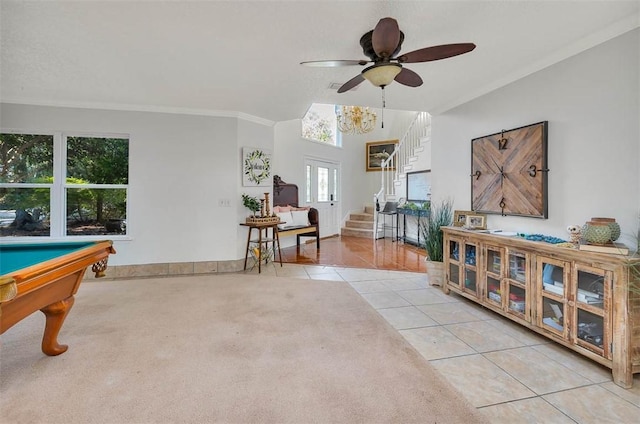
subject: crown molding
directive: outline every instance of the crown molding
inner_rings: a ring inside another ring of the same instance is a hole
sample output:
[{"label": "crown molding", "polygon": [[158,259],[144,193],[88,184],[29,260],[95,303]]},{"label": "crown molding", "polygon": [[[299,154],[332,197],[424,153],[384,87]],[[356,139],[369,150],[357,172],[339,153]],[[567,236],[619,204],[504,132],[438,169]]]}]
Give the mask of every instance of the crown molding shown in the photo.
[{"label": "crown molding", "polygon": [[39,106],[72,108],[137,112],[145,112],[174,114],[217,117],[223,117],[240,119],[269,127],[273,127],[276,122],[241,112],[235,111],[215,110],[169,107],[142,105],[99,103],[77,102],[47,101],[3,98],[1,104],[13,104]]}]

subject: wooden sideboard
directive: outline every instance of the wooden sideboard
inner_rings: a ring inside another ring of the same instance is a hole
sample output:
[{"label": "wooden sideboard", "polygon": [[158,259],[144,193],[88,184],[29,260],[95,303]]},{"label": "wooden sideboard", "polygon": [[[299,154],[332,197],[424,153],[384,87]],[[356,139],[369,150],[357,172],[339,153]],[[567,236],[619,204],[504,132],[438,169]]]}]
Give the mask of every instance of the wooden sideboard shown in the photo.
[{"label": "wooden sideboard", "polygon": [[455,227],[445,227],[444,234],[445,293],[455,292],[544,336],[612,369],[613,381],[624,389],[632,386],[633,374],[640,372],[640,293],[627,290],[632,279],[638,288],[637,274],[630,267],[640,267],[640,259],[636,257],[590,252],[525,239],[478,232]]}]

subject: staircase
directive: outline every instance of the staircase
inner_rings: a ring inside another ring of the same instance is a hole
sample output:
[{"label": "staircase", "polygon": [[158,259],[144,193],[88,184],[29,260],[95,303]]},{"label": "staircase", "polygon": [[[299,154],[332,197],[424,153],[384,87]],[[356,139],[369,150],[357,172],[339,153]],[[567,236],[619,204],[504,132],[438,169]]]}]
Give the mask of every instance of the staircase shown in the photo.
[{"label": "staircase", "polygon": [[375,208],[372,206],[365,206],[364,211],[360,213],[351,213],[349,217],[345,222],[345,226],[341,230],[341,236],[346,236],[366,238],[373,238],[374,216]]},{"label": "staircase", "polygon": [[[431,128],[431,122],[430,115],[425,112],[418,112],[394,151],[382,165],[381,178],[381,189],[373,196],[373,205],[378,202],[382,209],[386,201],[397,201],[396,189],[404,186],[406,173],[412,170],[412,163],[417,160],[417,155],[423,150],[422,144],[430,140]],[[368,238],[382,238],[382,229],[378,222],[375,206],[365,206],[363,213],[352,213],[341,230],[341,235]]]}]

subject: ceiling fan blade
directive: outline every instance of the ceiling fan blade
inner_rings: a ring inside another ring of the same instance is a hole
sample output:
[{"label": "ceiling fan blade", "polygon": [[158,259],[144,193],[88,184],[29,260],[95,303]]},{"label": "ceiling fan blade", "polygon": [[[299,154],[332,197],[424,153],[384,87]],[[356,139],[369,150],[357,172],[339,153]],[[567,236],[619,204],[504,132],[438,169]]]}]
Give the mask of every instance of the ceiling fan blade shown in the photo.
[{"label": "ceiling fan blade", "polygon": [[337,92],[342,93],[347,91],[355,87],[365,80],[361,73],[356,76],[348,81],[339,88]]},{"label": "ceiling fan blade", "polygon": [[435,46],[425,48],[406,53],[398,57],[397,59],[399,63],[412,63],[432,61],[439,60],[467,53],[475,49],[476,45],[472,43],[460,43],[458,44],[451,44]]},{"label": "ceiling fan blade", "polygon": [[309,61],[301,62],[300,64],[305,66],[312,67],[339,67],[346,66],[359,65],[363,66],[370,62],[363,60],[323,60],[319,61]]},{"label": "ceiling fan blade", "polygon": [[380,57],[391,57],[400,42],[401,35],[397,21],[392,18],[383,18],[378,23],[374,29],[372,36],[372,42],[375,53]]},{"label": "ceiling fan blade", "polygon": [[423,84],[423,80],[418,74],[413,71],[406,68],[403,68],[399,74],[394,78],[396,82],[411,87],[417,87]]}]

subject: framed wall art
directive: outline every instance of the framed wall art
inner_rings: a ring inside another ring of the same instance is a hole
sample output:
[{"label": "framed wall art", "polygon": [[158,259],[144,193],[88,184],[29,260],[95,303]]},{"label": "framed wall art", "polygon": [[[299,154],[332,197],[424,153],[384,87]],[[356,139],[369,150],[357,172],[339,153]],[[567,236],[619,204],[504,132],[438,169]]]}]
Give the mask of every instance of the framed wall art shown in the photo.
[{"label": "framed wall art", "polygon": [[[380,171],[382,168],[382,163],[389,158],[394,151],[398,143],[398,140],[385,140],[387,141],[367,142],[366,145],[366,171]],[[395,163],[393,163],[389,170],[395,170]]]},{"label": "framed wall art", "polygon": [[256,148],[244,147],[243,150],[243,186],[271,186],[272,182],[271,171],[271,151],[269,150]]}]

